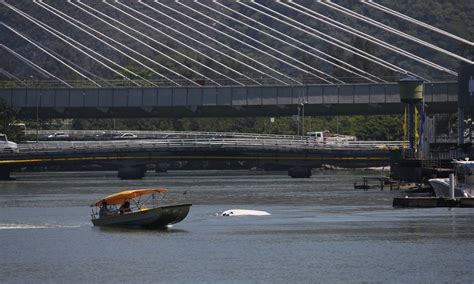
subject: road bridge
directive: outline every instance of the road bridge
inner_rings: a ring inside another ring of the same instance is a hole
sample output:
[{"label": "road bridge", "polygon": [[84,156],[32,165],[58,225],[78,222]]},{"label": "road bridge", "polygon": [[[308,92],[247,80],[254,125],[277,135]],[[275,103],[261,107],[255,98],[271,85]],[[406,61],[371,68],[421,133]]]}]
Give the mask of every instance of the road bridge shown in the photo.
[{"label": "road bridge", "polygon": [[[193,117],[266,116],[290,116],[298,113],[298,107],[304,106],[305,115],[317,116],[338,115],[358,115],[403,114],[405,105],[400,102],[398,83],[373,83],[368,84],[269,86],[242,86],[160,87],[126,87],[104,88],[14,88],[0,89],[0,98],[15,110],[21,118],[123,118],[146,117],[165,117],[170,118]],[[458,82],[437,82],[435,83],[426,83],[424,99],[428,113],[455,113],[457,108]]]},{"label": "road bridge", "polygon": [[297,177],[309,177],[311,168],[319,167],[323,164],[329,164],[337,166],[352,167],[382,166],[388,165],[390,149],[400,147],[400,143],[386,142],[365,142],[347,141],[329,144],[318,143],[307,140],[233,138],[231,139],[171,139],[128,141],[72,142],[59,142],[27,144],[19,144],[20,152],[13,154],[3,154],[0,158],[0,176],[4,179],[9,178],[9,174],[13,169],[30,166],[99,164],[116,165],[121,178],[142,178],[146,171],[146,165],[160,162],[179,161],[253,161],[262,165],[270,164],[288,167],[290,175]]}]

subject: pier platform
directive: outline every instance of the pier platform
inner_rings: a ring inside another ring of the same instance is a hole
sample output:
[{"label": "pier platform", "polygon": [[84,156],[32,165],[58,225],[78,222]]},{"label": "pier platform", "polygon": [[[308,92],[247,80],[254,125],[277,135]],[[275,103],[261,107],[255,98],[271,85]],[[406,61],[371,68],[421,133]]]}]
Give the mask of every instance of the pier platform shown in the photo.
[{"label": "pier platform", "polygon": [[459,198],[455,199],[432,197],[402,197],[400,198],[394,198],[393,203],[393,207],[400,208],[423,208],[446,207],[455,207],[474,208],[474,198]]},{"label": "pier platform", "polygon": [[[354,189],[362,189],[366,191],[372,188],[377,188],[383,191],[386,185],[390,187],[390,191],[394,189],[395,182],[390,179],[389,177],[381,176],[366,176],[362,177],[362,183],[360,184],[359,185],[356,181],[354,184]],[[398,190],[400,186],[398,184]]]}]

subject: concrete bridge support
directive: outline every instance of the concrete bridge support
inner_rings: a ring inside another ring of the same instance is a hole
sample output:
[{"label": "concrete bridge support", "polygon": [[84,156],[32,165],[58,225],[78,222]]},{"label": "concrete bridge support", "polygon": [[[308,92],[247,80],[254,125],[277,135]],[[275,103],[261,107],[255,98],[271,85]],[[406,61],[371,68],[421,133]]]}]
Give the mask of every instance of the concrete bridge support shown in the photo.
[{"label": "concrete bridge support", "polygon": [[12,180],[12,178],[10,176],[11,169],[10,167],[0,166],[0,180]]},{"label": "concrete bridge support", "polygon": [[160,163],[156,163],[155,168],[155,172],[158,173],[166,173],[170,166],[170,164],[169,163],[165,163],[159,162]]},{"label": "concrete bridge support", "polygon": [[307,178],[311,177],[311,168],[307,167],[293,167],[288,170],[288,176],[292,177],[293,178]]},{"label": "concrete bridge support", "polygon": [[118,171],[118,177],[121,179],[141,179],[145,176],[146,170],[146,165],[136,165],[132,166],[124,166],[119,168]]}]

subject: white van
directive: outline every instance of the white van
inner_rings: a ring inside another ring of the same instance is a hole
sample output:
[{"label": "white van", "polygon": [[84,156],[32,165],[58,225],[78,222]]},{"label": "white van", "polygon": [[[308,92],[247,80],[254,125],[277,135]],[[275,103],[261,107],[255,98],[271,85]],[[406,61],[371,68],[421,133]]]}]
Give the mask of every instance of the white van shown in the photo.
[{"label": "white van", "polygon": [[17,143],[9,141],[8,140],[6,135],[0,133],[0,153],[17,153],[19,152]]},{"label": "white van", "polygon": [[306,132],[305,136],[309,136],[314,138],[314,141],[319,142],[323,142],[325,137],[323,131],[319,131],[315,132]]},{"label": "white van", "polygon": [[330,131],[324,130],[326,131],[308,132],[307,131],[305,135],[310,137],[311,141],[318,143],[333,144],[346,144],[351,141],[357,141],[357,138],[354,136],[344,135],[328,132]]}]

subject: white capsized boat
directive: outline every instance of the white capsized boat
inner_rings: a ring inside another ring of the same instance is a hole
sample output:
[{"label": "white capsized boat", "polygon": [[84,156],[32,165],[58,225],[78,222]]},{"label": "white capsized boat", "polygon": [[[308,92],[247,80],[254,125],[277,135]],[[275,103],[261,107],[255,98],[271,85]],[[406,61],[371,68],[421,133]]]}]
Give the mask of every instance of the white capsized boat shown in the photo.
[{"label": "white capsized boat", "polygon": [[[454,193],[455,197],[474,197],[474,161],[453,161],[454,165],[455,183]],[[449,178],[437,178],[433,179],[430,179],[429,182],[433,188],[435,193],[436,197],[449,197],[450,186],[449,185]]]},{"label": "white capsized boat", "polygon": [[232,209],[230,210],[225,211],[220,215],[223,216],[266,216],[271,215],[269,212],[256,210],[236,209]]}]

